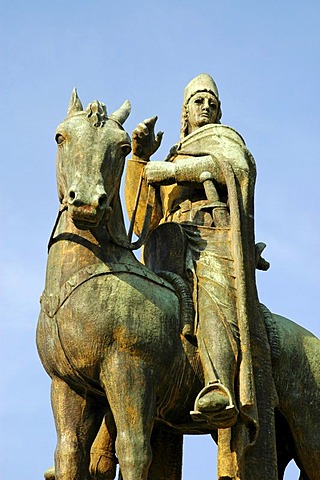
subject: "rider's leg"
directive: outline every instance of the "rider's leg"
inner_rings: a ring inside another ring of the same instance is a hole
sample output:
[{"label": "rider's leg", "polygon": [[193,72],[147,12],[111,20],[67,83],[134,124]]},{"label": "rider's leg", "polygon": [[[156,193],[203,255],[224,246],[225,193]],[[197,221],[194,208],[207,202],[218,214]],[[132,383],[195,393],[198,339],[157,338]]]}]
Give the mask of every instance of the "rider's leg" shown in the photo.
[{"label": "rider's leg", "polygon": [[[234,383],[237,372],[238,354],[238,331],[236,321],[236,309],[232,302],[221,307],[212,301],[212,296],[207,293],[204,287],[198,289],[199,321],[197,335],[199,352],[204,372],[205,386],[198,396],[195,405],[195,411],[209,416],[208,421],[213,422],[218,428],[220,425],[228,427],[233,425],[237,418],[238,411],[236,405]],[[204,415],[198,416],[200,420]]]}]

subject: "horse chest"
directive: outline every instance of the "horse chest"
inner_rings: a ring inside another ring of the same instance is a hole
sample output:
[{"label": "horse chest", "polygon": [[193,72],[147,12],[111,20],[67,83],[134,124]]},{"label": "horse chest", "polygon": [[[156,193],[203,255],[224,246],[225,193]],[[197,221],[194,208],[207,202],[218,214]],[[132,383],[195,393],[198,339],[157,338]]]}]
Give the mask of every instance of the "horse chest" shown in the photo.
[{"label": "horse chest", "polygon": [[[122,272],[118,265],[117,272],[112,272],[102,266],[100,268],[95,267],[78,271],[77,278],[71,278],[59,293],[58,298],[53,297],[50,306],[50,298],[46,293],[42,299],[43,308],[46,312],[46,337],[51,339],[46,346],[46,356],[50,364],[61,369],[60,375],[65,375],[70,369],[79,371],[91,376],[98,375],[99,367],[108,352],[117,347],[140,356],[152,353],[151,362],[156,361],[165,350],[168,354],[168,338],[175,338],[179,332],[179,306],[175,294],[160,281],[156,283],[137,272],[128,272],[127,266]],[[166,342],[167,349],[160,348]],[[67,361],[61,362],[61,357]]]}]

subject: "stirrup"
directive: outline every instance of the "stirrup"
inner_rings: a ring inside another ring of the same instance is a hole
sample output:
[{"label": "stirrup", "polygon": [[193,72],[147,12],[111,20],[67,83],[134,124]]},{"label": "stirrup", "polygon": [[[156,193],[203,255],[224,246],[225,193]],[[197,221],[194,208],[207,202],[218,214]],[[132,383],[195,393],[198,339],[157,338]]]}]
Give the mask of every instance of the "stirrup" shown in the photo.
[{"label": "stirrup", "polygon": [[[227,428],[232,426],[236,423],[238,414],[238,410],[234,404],[229,390],[219,381],[214,381],[216,382],[211,382],[202,389],[197,396],[195,402],[193,411],[190,411],[190,414],[193,420],[197,422],[203,422],[210,425],[214,428]],[[209,412],[211,411],[206,412],[200,411],[198,407],[198,403],[201,398],[208,393],[213,392],[211,391],[217,390],[227,397],[228,401],[228,406],[220,410]]]},{"label": "stirrup", "polygon": [[229,389],[224,386],[218,379],[217,381],[213,382],[209,382],[199,393],[196,398],[194,406],[194,410],[198,412],[198,403],[200,399],[208,393],[209,393],[215,390],[227,396],[229,404],[226,408],[232,408],[233,406],[233,402]]}]

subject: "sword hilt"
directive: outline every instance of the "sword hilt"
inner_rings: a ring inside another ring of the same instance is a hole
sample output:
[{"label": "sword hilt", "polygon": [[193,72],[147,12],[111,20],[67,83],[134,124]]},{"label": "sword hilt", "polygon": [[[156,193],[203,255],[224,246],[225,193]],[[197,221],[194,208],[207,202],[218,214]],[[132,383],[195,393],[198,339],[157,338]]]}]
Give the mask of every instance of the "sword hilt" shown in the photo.
[{"label": "sword hilt", "polygon": [[201,173],[200,180],[203,184],[206,195],[212,209],[212,214],[215,226],[218,227],[225,227],[229,226],[230,220],[229,212],[225,203],[221,201],[213,180],[213,177],[211,173],[207,171]]}]

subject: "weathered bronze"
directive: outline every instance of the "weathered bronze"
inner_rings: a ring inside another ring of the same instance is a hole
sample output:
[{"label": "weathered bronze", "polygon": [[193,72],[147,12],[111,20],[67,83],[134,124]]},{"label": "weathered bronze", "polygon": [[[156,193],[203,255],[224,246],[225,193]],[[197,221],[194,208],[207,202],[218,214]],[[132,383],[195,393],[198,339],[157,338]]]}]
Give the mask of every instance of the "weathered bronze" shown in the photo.
[{"label": "weathered bronze", "polygon": [[[165,162],[148,161],[160,145],[162,133],[154,135],[156,116],[141,123],[133,133],[132,144],[133,154],[126,173],[126,203],[132,222],[129,239],[125,231],[119,195],[119,187],[125,159],[131,148],[130,138],[121,126],[131,111],[128,101],[118,111],[108,115],[104,104],[94,101],[84,110],[76,92],[72,94],[67,117],[57,129],[57,181],[61,207],[50,239],[46,281],[37,332],[37,344],[42,363],[52,379],[52,403],[57,433],[55,468],[45,473],[46,478],[59,480],[114,479],[118,460],[123,480],[179,480],[181,476],[183,434],[210,433],[218,444],[218,479],[235,480],[282,479],[286,465],[293,457],[301,470],[301,480],[317,480],[320,469],[320,436],[317,422],[320,403],[320,341],[309,332],[287,319],[273,314],[259,302],[256,287],[255,268],[267,270],[268,264],[261,256],[264,244],[254,244],[254,203],[255,163],[242,138],[235,130],[220,123],[221,109],[217,87],[210,76],[203,74],[192,80],[185,89],[180,143],[174,146]],[[135,257],[131,251],[144,242],[144,266]],[[133,244],[130,238],[133,230],[142,238]]]}]

